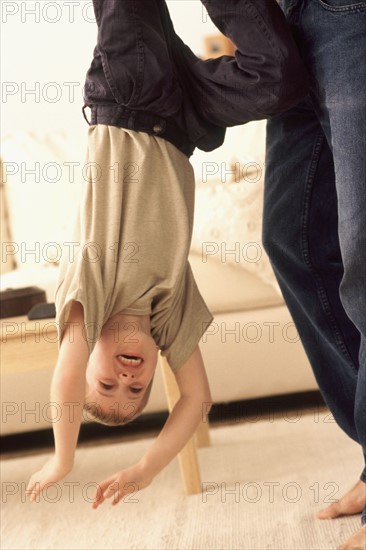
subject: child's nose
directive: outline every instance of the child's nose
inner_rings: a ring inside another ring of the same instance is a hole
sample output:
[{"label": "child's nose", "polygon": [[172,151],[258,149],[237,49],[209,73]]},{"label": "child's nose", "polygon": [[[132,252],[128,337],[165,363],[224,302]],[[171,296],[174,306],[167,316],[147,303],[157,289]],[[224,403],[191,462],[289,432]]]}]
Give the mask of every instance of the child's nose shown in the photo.
[{"label": "child's nose", "polygon": [[121,372],[118,374],[118,378],[127,383],[128,383],[132,380],[134,380],[136,379],[136,375],[131,373],[125,372]]}]

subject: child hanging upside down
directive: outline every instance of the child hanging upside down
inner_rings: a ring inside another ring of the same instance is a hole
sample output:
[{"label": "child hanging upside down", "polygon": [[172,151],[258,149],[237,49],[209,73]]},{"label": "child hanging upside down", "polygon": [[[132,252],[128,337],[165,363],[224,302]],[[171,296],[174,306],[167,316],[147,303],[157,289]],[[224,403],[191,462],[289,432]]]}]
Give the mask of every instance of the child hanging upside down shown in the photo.
[{"label": "child hanging upside down", "polygon": [[[274,0],[203,1],[215,25],[236,45],[235,55],[204,61],[196,57],[174,32],[164,0],[93,0],[99,37],[85,85],[85,105],[91,109],[86,160],[89,168],[72,240],[81,246],[74,260],[61,263],[55,298],[59,338],[59,355],[52,382],[51,398],[61,406],[62,415],[53,425],[55,440],[55,456],[29,480],[27,490],[33,501],[48,484],[63,478],[72,470],[83,408],[97,421],[110,425],[123,424],[138,417],[147,403],[160,349],[175,374],[181,395],[156,441],[136,465],[118,472],[100,484],[93,504],[95,508],[110,496],[115,504],[124,497],[127,484],[132,483],[142,490],[178,454],[196,430],[211,399],[208,382],[198,344],[213,318],[198,290],[188,260],[193,224],[194,200],[194,174],[189,159],[196,146],[208,152],[223,144],[226,127],[268,117],[290,108],[307,94],[307,76],[282,13]],[[69,402],[74,404],[71,416]]]}]

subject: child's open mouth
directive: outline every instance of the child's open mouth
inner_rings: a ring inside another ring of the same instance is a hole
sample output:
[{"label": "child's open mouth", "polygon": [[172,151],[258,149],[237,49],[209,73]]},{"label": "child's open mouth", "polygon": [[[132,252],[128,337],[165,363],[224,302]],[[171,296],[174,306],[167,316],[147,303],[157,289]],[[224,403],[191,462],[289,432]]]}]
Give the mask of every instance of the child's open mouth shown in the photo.
[{"label": "child's open mouth", "polygon": [[130,366],[138,366],[142,364],[144,358],[132,355],[122,354],[118,356],[123,364]]}]

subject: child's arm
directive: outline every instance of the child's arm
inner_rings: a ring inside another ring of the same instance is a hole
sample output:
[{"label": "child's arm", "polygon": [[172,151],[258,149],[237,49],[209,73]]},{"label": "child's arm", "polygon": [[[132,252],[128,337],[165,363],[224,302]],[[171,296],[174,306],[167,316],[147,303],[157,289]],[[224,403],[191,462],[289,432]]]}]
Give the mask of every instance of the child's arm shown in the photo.
[{"label": "child's arm", "polygon": [[181,396],[171,412],[163,428],[155,442],[142,459],[141,462],[150,473],[155,476],[178,454],[193,435],[203,418],[209,411],[211,400],[210,390],[202,358],[198,345],[189,358],[175,374]]},{"label": "child's arm", "polygon": [[85,373],[89,355],[88,345],[83,334],[84,321],[82,305],[78,302],[73,302],[68,320],[69,325],[64,333],[56,366],[53,375],[51,386],[51,403],[57,403],[56,416],[53,421],[53,428],[55,443],[55,454],[42,468],[31,477],[27,487],[27,494],[30,495],[31,500],[35,500],[47,485],[57,482],[68,474],[73,467],[75,450],[79,433],[85,396]]},{"label": "child's arm", "polygon": [[112,476],[100,484],[93,505],[94,509],[107,498],[114,496],[113,504],[117,503],[129,492],[140,490],[149,485],[155,476],[178,454],[193,435],[202,419],[203,409],[205,414],[208,412],[211,398],[208,382],[201,354],[198,345],[189,358],[175,374],[181,394],[180,398],[174,407],[158,437],[150,448],[137,464]]}]

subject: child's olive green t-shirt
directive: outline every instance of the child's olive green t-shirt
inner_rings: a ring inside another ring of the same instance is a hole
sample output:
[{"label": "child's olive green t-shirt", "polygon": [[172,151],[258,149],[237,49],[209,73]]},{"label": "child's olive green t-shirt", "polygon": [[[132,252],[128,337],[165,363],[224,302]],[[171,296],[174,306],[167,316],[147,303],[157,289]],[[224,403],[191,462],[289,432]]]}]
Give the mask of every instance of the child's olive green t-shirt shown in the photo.
[{"label": "child's olive green t-shirt", "polygon": [[87,152],[83,171],[85,182],[72,238],[68,248],[73,254],[62,257],[55,294],[56,318],[60,343],[73,299],[82,303],[84,310],[85,333],[91,354],[103,326],[110,317],[118,313],[138,315],[150,314],[152,336],[173,370],[178,369],[188,358],[213,319],[196,285],[188,259],[193,224],[195,183],[193,169],[187,157],[168,141],[149,134],[107,125],[97,124],[89,127]]}]

